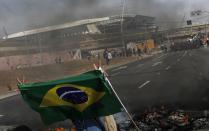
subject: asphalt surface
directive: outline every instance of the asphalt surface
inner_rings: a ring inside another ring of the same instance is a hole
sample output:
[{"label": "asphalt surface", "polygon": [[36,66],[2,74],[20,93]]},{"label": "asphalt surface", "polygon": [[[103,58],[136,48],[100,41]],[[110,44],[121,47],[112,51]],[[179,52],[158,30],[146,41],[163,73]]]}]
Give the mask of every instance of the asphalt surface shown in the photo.
[{"label": "asphalt surface", "polygon": [[[197,110],[202,110],[209,109],[209,49],[204,48],[204,49],[191,50],[157,55],[150,58],[145,59],[109,70],[108,73],[110,74],[109,78],[118,94],[123,102],[130,112],[135,114],[139,111],[143,110],[148,107],[155,105],[167,104],[171,104],[177,107],[182,109]],[[0,125],[15,125],[24,124],[29,126],[32,128],[40,128],[44,127],[44,126],[40,119],[39,114],[29,108],[22,99],[20,95],[18,95],[6,99],[0,100]],[[57,124],[55,125],[68,125],[70,121],[66,121],[68,122]]]},{"label": "asphalt surface", "polygon": [[120,67],[110,71],[112,75],[110,79],[112,83],[119,95],[122,100],[129,110],[135,113],[139,110],[149,107],[163,104],[167,104],[177,106],[182,109],[196,110],[209,109],[209,58],[209,49],[202,49],[192,50],[162,54],[159,56],[152,57],[152,58],[130,64],[119,71]]}]

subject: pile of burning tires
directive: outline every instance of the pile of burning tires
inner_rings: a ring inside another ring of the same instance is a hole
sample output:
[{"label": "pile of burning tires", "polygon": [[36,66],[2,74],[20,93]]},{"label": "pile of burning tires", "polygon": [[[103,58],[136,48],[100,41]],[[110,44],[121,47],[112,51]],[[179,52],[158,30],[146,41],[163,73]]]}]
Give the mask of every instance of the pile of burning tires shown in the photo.
[{"label": "pile of burning tires", "polygon": [[[208,116],[203,113],[203,111],[189,111],[171,108],[165,107],[166,106],[163,106],[159,107],[153,107],[153,108],[148,110],[148,109],[133,116],[134,121],[135,121],[139,128],[143,131],[180,131],[191,130],[208,129],[209,131],[209,120]],[[124,121],[117,122],[121,131],[132,131],[136,130],[134,126],[128,118],[126,119],[123,118]]]}]

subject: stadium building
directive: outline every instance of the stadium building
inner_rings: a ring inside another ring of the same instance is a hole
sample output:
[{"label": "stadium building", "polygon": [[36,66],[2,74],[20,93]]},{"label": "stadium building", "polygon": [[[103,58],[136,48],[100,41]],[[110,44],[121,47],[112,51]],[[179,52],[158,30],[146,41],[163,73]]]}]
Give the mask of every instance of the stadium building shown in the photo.
[{"label": "stadium building", "polygon": [[[74,51],[79,50],[81,51],[102,49],[106,48],[119,47],[123,47],[122,42],[122,35],[125,43],[140,41],[150,38],[154,38],[154,35],[158,28],[155,25],[155,18],[153,17],[139,15],[125,14],[123,20],[123,35],[121,32],[121,24],[122,20],[120,15],[113,16],[100,18],[88,19],[67,23],[59,25],[45,27],[16,33],[3,37],[0,43],[1,50],[0,51],[0,62],[2,57],[15,56],[35,55],[40,54],[48,54],[58,52],[65,52],[70,54],[70,57],[75,54],[71,52]],[[70,60],[71,58],[65,58]],[[37,55],[33,57],[38,57]],[[7,59],[3,61],[8,61]]]}]

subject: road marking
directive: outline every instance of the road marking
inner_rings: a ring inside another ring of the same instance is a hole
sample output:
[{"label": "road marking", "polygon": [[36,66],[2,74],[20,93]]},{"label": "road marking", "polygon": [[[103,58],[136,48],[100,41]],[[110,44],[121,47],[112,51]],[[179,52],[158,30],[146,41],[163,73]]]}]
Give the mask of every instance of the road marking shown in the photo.
[{"label": "road marking", "polygon": [[147,81],[140,86],[137,88],[141,88],[145,86],[151,82],[152,81]]},{"label": "road marking", "polygon": [[143,66],[145,64],[138,64],[137,67],[139,68]]},{"label": "road marking", "polygon": [[157,75],[161,75],[160,71],[159,73],[158,71]]},{"label": "road marking", "polygon": [[163,58],[161,57],[166,56],[164,55],[166,54],[162,55],[156,58],[158,59]]},{"label": "road marking", "polygon": [[160,62],[157,62],[152,65],[152,67],[156,66],[160,64],[162,64],[161,60]]},{"label": "road marking", "polygon": [[186,50],[182,56],[183,57],[188,53]]},{"label": "road marking", "polygon": [[14,91],[10,91],[6,94],[4,95],[0,95],[0,100],[10,97],[20,94],[20,92],[15,90]]},{"label": "road marking", "polygon": [[0,117],[3,117],[5,115],[0,115]]},{"label": "road marking", "polygon": [[120,72],[118,72],[113,74],[110,76],[115,76],[120,74]]},{"label": "road marking", "polygon": [[126,66],[122,66],[118,68],[117,68],[111,71],[117,71],[122,69],[126,69],[128,67]]},{"label": "road marking", "polygon": [[169,66],[164,69],[168,70],[172,67]]}]

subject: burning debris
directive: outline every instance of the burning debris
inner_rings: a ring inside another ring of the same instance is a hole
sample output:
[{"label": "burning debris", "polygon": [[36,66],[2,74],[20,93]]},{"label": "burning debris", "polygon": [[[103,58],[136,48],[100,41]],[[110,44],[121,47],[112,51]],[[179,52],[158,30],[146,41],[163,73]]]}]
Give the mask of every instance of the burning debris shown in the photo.
[{"label": "burning debris", "polygon": [[[147,109],[141,113],[137,114],[133,116],[134,121],[136,122],[139,128],[143,131],[177,131],[192,130],[209,129],[209,120],[208,116],[206,112],[200,111],[191,111],[183,110],[162,106],[160,107],[154,107],[150,109]],[[127,119],[122,118],[124,116],[123,112],[119,117],[119,114],[116,115],[116,120],[119,124],[119,128],[123,131],[130,131],[135,130],[135,128],[133,124]],[[121,122],[121,119],[125,120]],[[121,118],[119,122],[119,119],[117,118]]]}]

